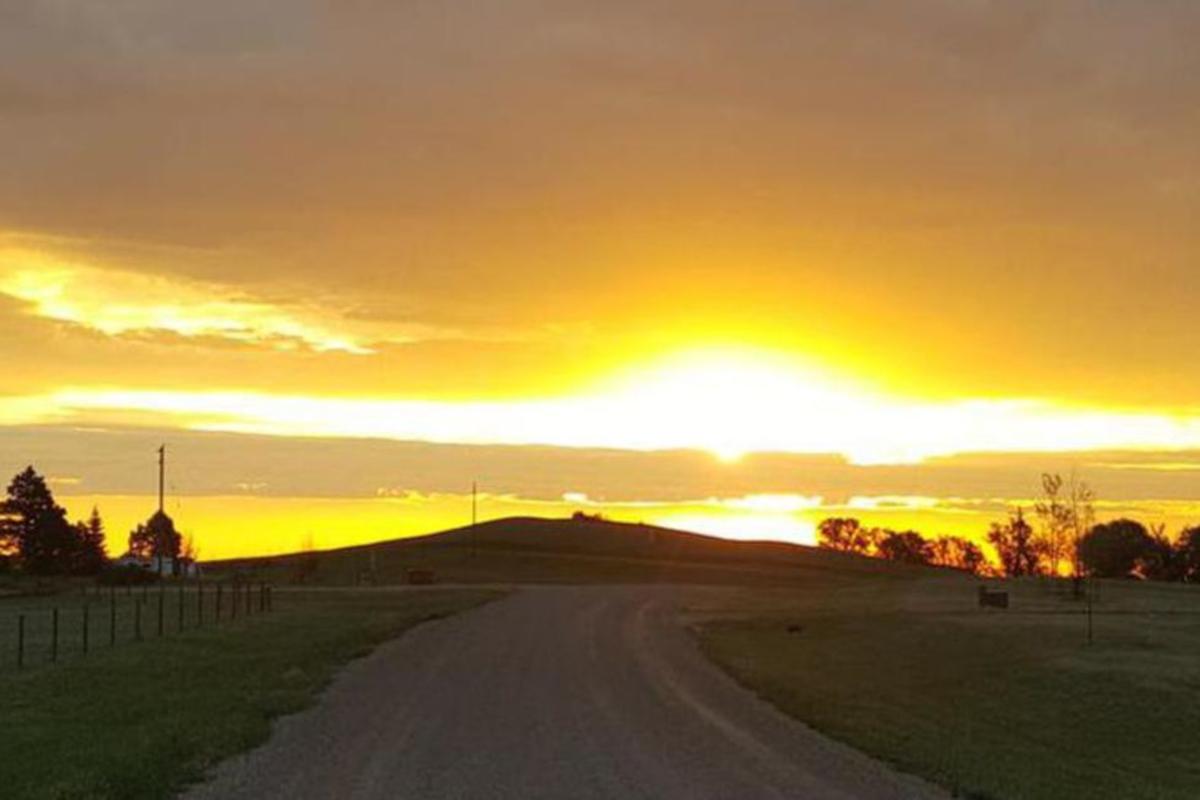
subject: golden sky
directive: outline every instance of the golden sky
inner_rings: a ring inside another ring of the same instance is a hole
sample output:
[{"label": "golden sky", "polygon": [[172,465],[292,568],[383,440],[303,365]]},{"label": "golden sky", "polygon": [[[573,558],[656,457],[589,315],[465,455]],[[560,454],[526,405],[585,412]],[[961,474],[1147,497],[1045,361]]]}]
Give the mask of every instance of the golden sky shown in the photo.
[{"label": "golden sky", "polygon": [[855,463],[904,463],[973,451],[1175,450],[1200,447],[1200,380],[1195,302],[1200,290],[1200,12],[1193,2],[759,2],[655,2],[302,3],[276,1],[95,3],[28,0],[0,6],[0,228],[0,422],[402,439],[454,444],[519,444],[628,449],[698,448],[728,459],[759,451],[838,454]]}]

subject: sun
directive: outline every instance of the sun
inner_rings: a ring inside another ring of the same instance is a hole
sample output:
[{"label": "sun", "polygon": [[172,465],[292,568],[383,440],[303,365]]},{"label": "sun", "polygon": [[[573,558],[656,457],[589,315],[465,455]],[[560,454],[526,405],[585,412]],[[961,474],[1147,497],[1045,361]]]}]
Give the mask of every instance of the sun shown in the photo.
[{"label": "sun", "polygon": [[625,378],[617,396],[617,404],[629,411],[621,416],[625,426],[645,426],[647,430],[633,430],[633,436],[647,440],[686,441],[728,463],[736,462],[749,453],[775,450],[802,431],[819,431],[840,420],[851,401],[850,395],[812,367],[785,356],[732,348],[692,351],[637,370]]}]

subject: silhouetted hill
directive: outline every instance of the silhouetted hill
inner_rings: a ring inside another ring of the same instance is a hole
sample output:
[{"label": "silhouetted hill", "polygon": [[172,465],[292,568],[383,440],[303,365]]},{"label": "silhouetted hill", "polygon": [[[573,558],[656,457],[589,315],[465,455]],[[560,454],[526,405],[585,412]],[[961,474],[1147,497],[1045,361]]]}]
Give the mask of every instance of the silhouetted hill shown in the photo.
[{"label": "silhouetted hill", "polygon": [[277,581],[325,584],[369,583],[386,584],[405,583],[412,570],[432,570],[438,582],[481,583],[678,582],[793,584],[817,570],[826,578],[832,573],[904,576],[921,569],[789,543],[736,541],[654,526],[606,521],[523,517],[496,520],[439,533],[334,550],[208,563],[209,574],[248,572]]}]

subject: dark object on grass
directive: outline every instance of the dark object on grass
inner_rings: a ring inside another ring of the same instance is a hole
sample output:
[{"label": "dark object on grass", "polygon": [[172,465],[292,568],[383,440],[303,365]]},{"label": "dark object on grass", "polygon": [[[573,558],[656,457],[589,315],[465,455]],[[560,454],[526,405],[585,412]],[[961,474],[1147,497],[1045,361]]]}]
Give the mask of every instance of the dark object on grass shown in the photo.
[{"label": "dark object on grass", "polygon": [[797,634],[802,633],[804,629],[803,625],[797,624],[789,624],[786,631],[790,634]]},{"label": "dark object on grass", "polygon": [[436,582],[435,574],[433,570],[429,569],[408,569],[406,572],[406,582],[410,584],[419,585],[430,585]]},{"label": "dark object on grass", "polygon": [[985,586],[978,587],[978,603],[980,608],[994,608],[1007,609],[1009,606],[1009,593],[1006,591],[991,591]]}]

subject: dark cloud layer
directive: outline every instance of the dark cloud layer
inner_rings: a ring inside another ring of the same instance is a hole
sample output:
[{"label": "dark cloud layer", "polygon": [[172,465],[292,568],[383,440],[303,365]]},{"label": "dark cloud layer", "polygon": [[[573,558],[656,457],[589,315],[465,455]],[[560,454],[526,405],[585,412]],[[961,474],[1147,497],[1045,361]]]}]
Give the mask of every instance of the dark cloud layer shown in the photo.
[{"label": "dark cloud layer", "polygon": [[489,494],[551,501],[575,491],[603,503],[651,502],[670,503],[761,494],[792,494],[823,497],[832,506],[853,497],[934,497],[975,510],[995,511],[1036,496],[1042,471],[1078,472],[1107,503],[1137,500],[1190,501],[1200,499],[1195,477],[1200,468],[1200,453],[1101,453],[1042,455],[964,455],[908,466],[854,466],[837,456],[757,454],[734,464],[721,463],[708,454],[686,451],[641,452],[540,447],[465,446],[372,440],[302,439],[112,427],[91,429],[44,427],[0,427],[0,475],[12,474],[30,462],[57,481],[56,490],[66,495],[149,495],[155,492],[157,447],[165,442],[170,450],[170,490],[173,495],[209,497],[227,495],[322,498],[468,493],[474,480]]}]

